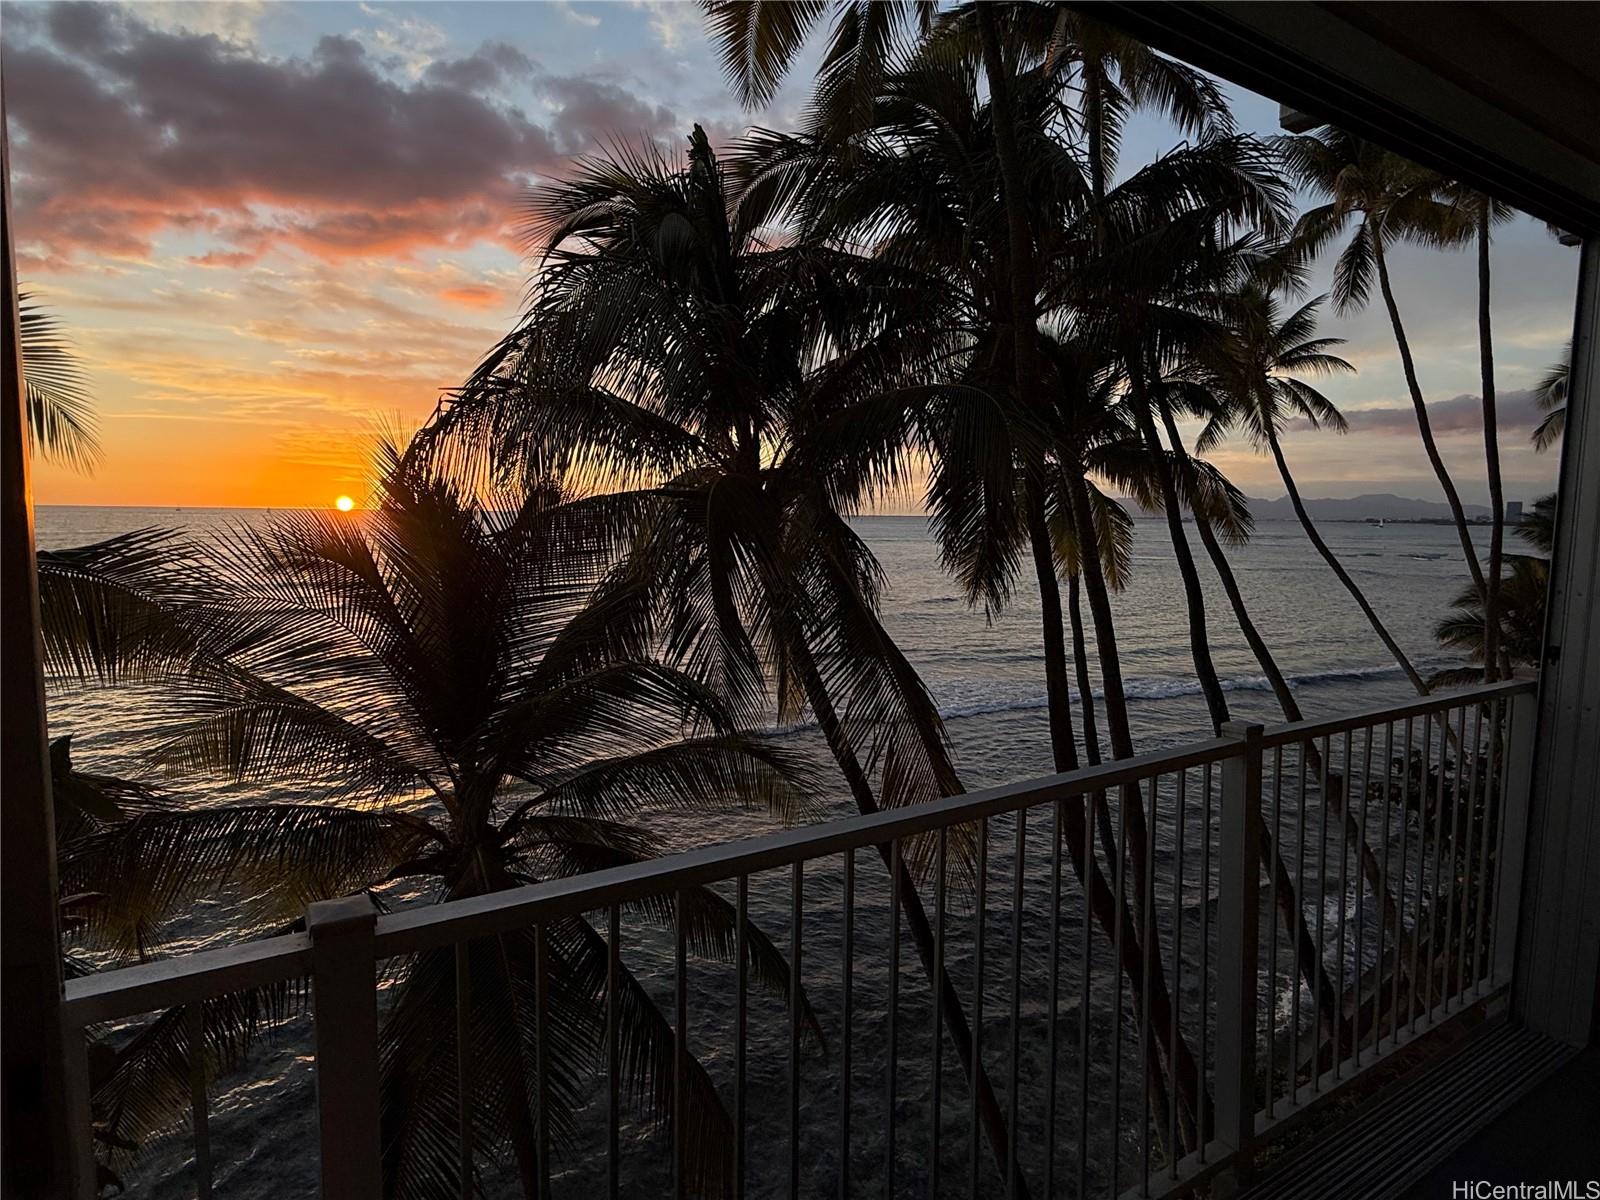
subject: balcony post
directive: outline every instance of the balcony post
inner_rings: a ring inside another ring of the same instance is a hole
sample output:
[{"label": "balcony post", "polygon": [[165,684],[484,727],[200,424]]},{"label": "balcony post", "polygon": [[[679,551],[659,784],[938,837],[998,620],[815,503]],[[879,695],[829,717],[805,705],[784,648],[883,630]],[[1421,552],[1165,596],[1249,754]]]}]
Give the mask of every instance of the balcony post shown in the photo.
[{"label": "balcony post", "polygon": [[1510,698],[1505,743],[1505,793],[1500,798],[1502,830],[1496,855],[1492,934],[1493,956],[1491,982],[1498,986],[1511,980],[1516,959],[1531,801],[1535,733],[1537,726],[1537,695],[1524,692]]},{"label": "balcony post", "polygon": [[1262,786],[1262,725],[1231,721],[1222,727],[1222,735],[1240,742],[1239,752],[1223,761],[1219,840],[1218,972],[1216,982],[1216,1138],[1244,1168],[1255,1137],[1257,1002],[1259,943],[1260,817]]},{"label": "balcony post", "polygon": [[325,1200],[379,1200],[382,1188],[375,935],[376,911],[369,895],[360,895],[310,904],[305,921],[312,943],[316,1091],[320,1134],[321,1193]]}]

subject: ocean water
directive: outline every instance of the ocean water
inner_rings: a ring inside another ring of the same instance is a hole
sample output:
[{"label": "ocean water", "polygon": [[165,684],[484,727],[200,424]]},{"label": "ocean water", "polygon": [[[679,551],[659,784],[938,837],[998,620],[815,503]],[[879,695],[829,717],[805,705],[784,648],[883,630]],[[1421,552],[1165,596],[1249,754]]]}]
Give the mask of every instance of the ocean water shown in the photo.
[{"label": "ocean water", "polygon": [[[922,518],[887,517],[857,521],[888,577],[884,621],[927,684],[945,717],[963,782],[976,788],[1050,773],[1037,600],[1024,577],[1011,604],[995,615],[971,609],[942,572]],[[1309,717],[1403,701],[1412,691],[1295,524],[1272,522],[1230,555],[1251,611]],[[1007,978],[1013,910],[1023,925],[1027,954],[1017,1004],[1024,1170],[1040,1170],[1048,1029],[1049,854],[1040,830],[1014,859],[1015,824],[993,823],[988,902],[979,920],[970,894],[951,895],[952,921],[986,934],[981,961],[968,940],[952,946],[949,967],[964,995],[984,995],[983,1044],[1003,1048],[1010,1034],[1010,989],[976,981]],[[306,1023],[301,1017],[278,1032],[244,1069],[213,1084],[211,1135],[221,1194],[252,1197],[299,1194],[315,1187],[315,1119]],[[1185,606],[1163,521],[1138,521],[1132,582],[1113,605],[1137,747],[1154,749],[1210,736],[1209,722],[1192,673]],[[1327,524],[1324,534],[1424,673],[1446,663],[1430,633],[1464,576],[1454,531],[1444,526]],[[836,1181],[842,996],[842,873],[837,864],[806,872],[802,974],[825,1036],[802,1053],[802,1190],[829,1193]],[[863,1194],[880,1194],[885,1186],[889,897],[882,865],[863,854],[856,865],[851,1179]],[[966,1092],[954,1054],[943,1042],[942,1158],[929,1165],[931,993],[903,934],[895,1070],[896,1190],[923,1195],[934,1167],[963,1189],[971,1153]],[[781,996],[752,996],[749,1058],[751,1195],[781,1194],[786,1187],[788,1030]],[[102,770],[137,770],[137,750],[148,741],[138,696],[79,689],[52,695],[52,734],[72,733],[79,765]],[[263,514],[243,511],[45,507],[37,515],[40,547],[75,545],[149,525],[179,526],[198,536]],[[1282,717],[1201,554],[1212,648],[1234,718],[1275,722]],[[1157,923],[1168,937],[1187,929],[1184,962],[1193,967],[1214,893],[1193,872],[1175,879],[1170,827],[1177,809],[1170,782],[1157,796]],[[696,961],[691,982],[691,1048],[726,1095],[731,1095],[731,967]],[[1099,1050],[1119,1044],[1113,1022],[1128,1003],[1113,981],[1108,949],[1095,942],[1090,988],[1065,986],[1053,1020],[1074,1045],[1085,1003]],[[662,931],[630,919],[623,924],[627,964],[671,1013],[671,942]],[[663,1137],[640,1123],[624,1124],[625,1191],[661,1195],[671,1177]],[[152,1147],[128,1178],[134,1195],[193,1195],[182,1132]],[[174,952],[238,939],[238,898],[218,895],[170,929],[162,951]],[[738,813],[730,818],[662,817],[651,824],[668,844],[689,845],[768,831],[770,821]],[[780,946],[788,947],[789,879],[781,873],[751,880],[751,916]],[[1099,1052],[1081,1066],[1094,1112],[1138,1110],[1138,1093]],[[588,1137],[557,1159],[557,1194],[580,1194],[595,1185],[600,1142]],[[1113,1154],[1106,1129],[1085,1174],[1101,1185],[1112,1160],[1132,1164],[1141,1148],[1126,1137]],[[1068,877],[1062,902],[1063,956],[1077,963],[1082,911]],[[1207,1006],[1199,971],[1192,969],[1178,987],[1186,1025]],[[188,785],[192,803],[206,804],[258,793],[236,786]],[[510,1172],[488,1164],[480,1182],[488,1195],[517,1194]],[[1066,1087],[1059,1096],[1058,1121],[1074,1131],[1081,1101]],[[1351,902],[1308,873],[1330,914]],[[1009,1075],[1004,1053],[991,1049],[985,1058],[998,1083]],[[598,1092],[580,1115],[591,1130],[603,1122]],[[829,816],[852,811],[842,785],[826,805]],[[1077,1166],[1071,1150],[1062,1150],[1058,1170],[1069,1179]],[[788,733],[821,753],[814,730]],[[1011,907],[1020,863],[1022,903]]]},{"label": "ocean water", "polygon": [[[1025,574],[1005,610],[990,615],[968,606],[945,573],[921,517],[868,517],[854,523],[880,559],[888,584],[883,604],[885,624],[927,684],[947,722],[965,784],[980,787],[1050,773],[1038,600]],[[1229,556],[1251,613],[1308,716],[1399,700],[1413,693],[1358,611],[1293,522],[1267,522]],[[1132,584],[1112,599],[1125,683],[1138,748],[1152,749],[1209,735],[1209,721],[1193,675],[1183,594],[1163,520],[1137,520]],[[1465,580],[1454,530],[1438,525],[1328,523],[1321,531],[1423,673],[1454,661],[1438,649],[1431,630]],[[263,519],[266,510],[171,509],[45,506],[37,511],[37,539],[42,549],[82,544],[136,528],[178,527],[202,538],[231,524]],[[1274,721],[1282,717],[1200,548],[1196,545],[1207,602],[1210,645],[1235,718]],[[117,704],[100,693],[85,708],[62,702],[73,713],[75,745],[113,753],[124,731]],[[1474,528],[1474,535],[1486,548],[1488,529]]]}]

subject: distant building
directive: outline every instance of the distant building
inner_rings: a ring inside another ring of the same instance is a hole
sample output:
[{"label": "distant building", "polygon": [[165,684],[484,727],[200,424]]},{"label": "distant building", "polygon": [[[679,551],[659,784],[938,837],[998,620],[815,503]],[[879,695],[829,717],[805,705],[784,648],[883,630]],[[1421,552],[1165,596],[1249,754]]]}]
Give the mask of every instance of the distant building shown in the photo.
[{"label": "distant building", "polygon": [[1506,501],[1504,519],[1506,524],[1516,524],[1521,522],[1523,505],[1521,501]]}]

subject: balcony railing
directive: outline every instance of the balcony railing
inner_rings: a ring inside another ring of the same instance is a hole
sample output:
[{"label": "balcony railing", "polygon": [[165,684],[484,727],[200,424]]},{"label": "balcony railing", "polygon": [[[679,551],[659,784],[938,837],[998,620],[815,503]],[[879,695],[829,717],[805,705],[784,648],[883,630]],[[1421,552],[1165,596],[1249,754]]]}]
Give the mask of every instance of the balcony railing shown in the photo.
[{"label": "balcony railing", "polygon": [[[323,1195],[374,1198],[381,1192],[379,1054],[382,967],[400,956],[454,951],[460,981],[476,940],[532,929],[536,978],[532,1076],[540,1194],[693,1194],[674,1121],[657,1137],[626,1105],[618,1043],[619,963],[640,956],[674,1020],[671,1112],[683,1112],[690,1071],[702,1072],[727,1112],[732,1195],[1169,1195],[1251,1162],[1262,1148],[1439,1026],[1491,1011],[1508,981],[1515,948],[1533,724],[1533,684],[1513,681],[1350,716],[1278,726],[1231,725],[1222,737],[1053,777],[700,849],[545,884],[379,916],[365,896],[311,905],[307,931],[71,980],[64,1010],[72,1030],[182,1005],[193,1045],[203,1042],[203,999],[311,976]],[[547,1115],[547,931],[583,914],[605,933],[608,969],[592,1000],[604,1010],[605,1044],[575,1118],[578,1150],[552,1160]],[[683,895],[702,886],[723,894],[739,916],[732,963],[690,955]],[[202,1055],[192,1055],[192,1165],[197,1193],[209,1196],[213,1169]],[[788,988],[755,986],[747,930],[763,930],[786,956]],[[473,1070],[463,1056],[456,1096],[464,1177],[472,1179]],[[68,1070],[89,1154],[88,1052]],[[448,1040],[470,1048],[471,997],[460,991]],[[964,1010],[978,1073],[950,1035],[952,1007]],[[1098,910],[1074,879],[1093,862],[1106,881]],[[987,1125],[977,1099],[987,1083],[1003,1120]]]}]

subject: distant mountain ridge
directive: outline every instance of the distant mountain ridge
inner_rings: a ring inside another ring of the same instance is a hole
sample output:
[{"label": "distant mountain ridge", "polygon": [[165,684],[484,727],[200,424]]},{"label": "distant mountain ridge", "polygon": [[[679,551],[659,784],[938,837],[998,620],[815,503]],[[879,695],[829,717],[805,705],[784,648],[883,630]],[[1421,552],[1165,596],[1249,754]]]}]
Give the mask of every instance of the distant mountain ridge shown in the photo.
[{"label": "distant mountain ridge", "polygon": [[[1303,501],[1313,521],[1449,521],[1453,518],[1446,502],[1403,497],[1388,493],[1371,493],[1349,498],[1310,498]],[[1297,521],[1291,501],[1285,496],[1272,500],[1256,497],[1246,497],[1251,513],[1256,521]],[[1491,514],[1486,505],[1464,504],[1467,520],[1488,520]],[[1135,500],[1123,496],[1120,501],[1129,512],[1137,516],[1158,516],[1159,510],[1147,514]]]},{"label": "distant mountain ridge", "polygon": [[[1451,520],[1450,508],[1445,502],[1403,497],[1388,493],[1376,493],[1347,498],[1304,499],[1304,504],[1312,520],[1345,521],[1388,520],[1398,521],[1417,520]],[[1247,502],[1256,521],[1297,520],[1288,496],[1273,500],[1251,497]],[[1491,515],[1490,507],[1483,505],[1465,504],[1463,508],[1468,519],[1488,519]]]}]

